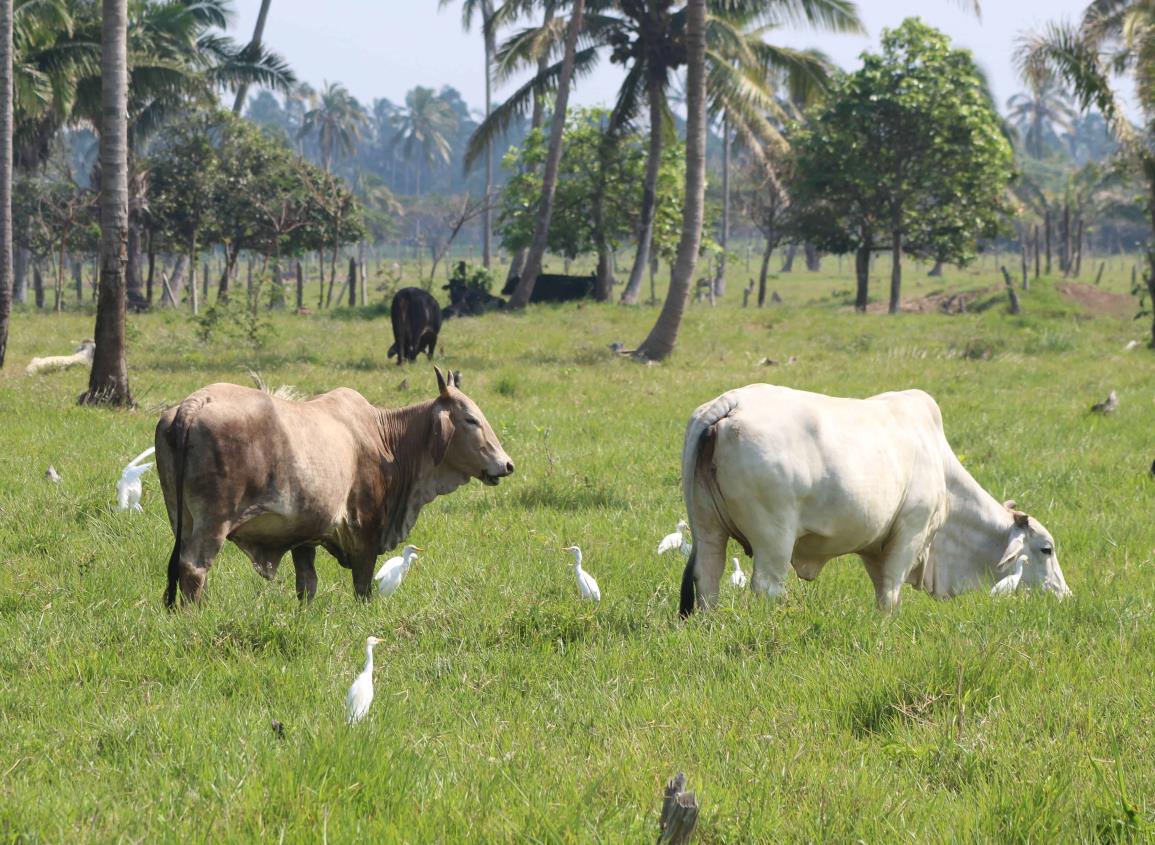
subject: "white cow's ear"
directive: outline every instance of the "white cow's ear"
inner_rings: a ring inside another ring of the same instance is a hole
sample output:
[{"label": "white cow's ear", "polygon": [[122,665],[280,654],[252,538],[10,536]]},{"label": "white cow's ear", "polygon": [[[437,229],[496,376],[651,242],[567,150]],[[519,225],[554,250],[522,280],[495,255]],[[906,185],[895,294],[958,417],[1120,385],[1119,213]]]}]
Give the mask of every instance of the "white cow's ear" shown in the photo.
[{"label": "white cow's ear", "polygon": [[1024,550],[1026,536],[1024,531],[1016,527],[1011,530],[1008,544],[1001,557],[998,566],[1002,567],[1014,561],[1017,557]]},{"label": "white cow's ear", "polygon": [[1014,511],[1016,508],[1016,501],[1012,499],[1008,499],[1002,503],[1004,508],[1008,510]]},{"label": "white cow's ear", "polygon": [[1025,529],[1029,526],[1029,515],[1020,511],[1012,509],[1012,514],[1015,526]]}]

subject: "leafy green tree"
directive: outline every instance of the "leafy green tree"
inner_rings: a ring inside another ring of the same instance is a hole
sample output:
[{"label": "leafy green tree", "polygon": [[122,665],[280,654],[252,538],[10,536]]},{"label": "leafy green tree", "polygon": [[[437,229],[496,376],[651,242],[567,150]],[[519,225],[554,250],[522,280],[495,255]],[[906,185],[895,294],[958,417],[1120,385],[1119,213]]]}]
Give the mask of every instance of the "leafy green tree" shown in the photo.
[{"label": "leafy green tree", "polygon": [[[612,135],[607,127],[609,112],[597,109],[583,109],[570,113],[564,134],[558,182],[547,242],[548,251],[572,260],[583,254],[598,254],[597,286],[598,299],[608,299],[611,286],[611,254],[635,235],[641,220],[640,209],[629,187],[643,179],[646,161],[646,144],[640,134]],[[536,222],[536,202],[541,194],[541,167],[546,155],[545,137],[541,130],[532,131],[521,148],[511,148],[504,161],[505,168],[513,174],[503,193],[497,225],[503,246],[512,253],[529,246]],[[659,172],[655,252],[672,258],[682,203],[684,160],[680,145],[667,145]]]},{"label": "leafy green tree", "polygon": [[[1061,76],[1071,85],[1076,98],[1084,109],[1096,106],[1123,147],[1130,162],[1146,182],[1147,210],[1151,227],[1155,231],[1155,76],[1152,72],[1152,58],[1155,54],[1155,4],[1148,0],[1091,0],[1079,25],[1051,24],[1023,38],[1016,57],[1025,78],[1030,78],[1052,72]],[[1128,77],[1134,84],[1134,99],[1142,116],[1141,128],[1136,129],[1129,120],[1115,86],[1119,77]],[[1155,304],[1155,246],[1148,246],[1145,282],[1151,301]],[[1153,317],[1150,344],[1155,349],[1155,321]]]},{"label": "leafy green tree", "polygon": [[856,252],[857,309],[866,310],[870,253],[885,248],[893,254],[889,312],[896,313],[900,304],[903,253],[962,264],[974,258],[978,238],[994,235],[1006,205],[1006,189],[1012,177],[1012,152],[990,98],[985,81],[968,51],[951,48],[948,37],[912,17],[893,30],[883,30],[881,54],[863,54],[863,68],[838,79],[830,96],[796,138],[797,164],[796,202],[801,236],[826,250]]}]

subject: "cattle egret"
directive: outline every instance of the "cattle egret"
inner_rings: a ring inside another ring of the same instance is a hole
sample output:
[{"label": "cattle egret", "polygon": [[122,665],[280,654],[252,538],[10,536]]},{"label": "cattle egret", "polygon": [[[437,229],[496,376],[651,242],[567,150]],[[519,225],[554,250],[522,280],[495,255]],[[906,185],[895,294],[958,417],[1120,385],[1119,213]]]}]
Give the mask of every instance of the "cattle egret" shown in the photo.
[{"label": "cattle egret", "polygon": [[745,588],[747,584],[747,577],[740,567],[739,557],[733,557],[732,561],[734,569],[730,578],[732,585],[740,589]]},{"label": "cattle egret", "polygon": [[601,597],[599,586],[593,576],[582,569],[582,554],[580,548],[576,546],[564,547],[561,551],[567,551],[573,554],[574,558],[573,565],[579,590],[583,599],[599,602]]},{"label": "cattle egret", "polygon": [[366,641],[366,662],[362,671],[355,679],[348,692],[346,702],[346,724],[353,724],[358,722],[367,714],[374,696],[372,675],[373,671],[373,647],[384,640],[370,635]]},{"label": "cattle egret", "polygon": [[57,484],[58,484],[62,481],[62,477],[54,467],[55,466],[49,466],[45,472],[45,479]]},{"label": "cattle egret", "polygon": [[1130,340],[1125,346],[1124,351],[1130,351],[1140,346],[1140,341],[1136,340]]},{"label": "cattle egret", "polygon": [[1090,410],[1094,413],[1112,413],[1117,409],[1119,402],[1115,391],[1111,390],[1106,400],[1092,405]]},{"label": "cattle egret", "polygon": [[689,527],[687,523],[683,520],[679,520],[676,526],[676,530],[663,538],[658,545],[656,553],[660,555],[675,549],[680,549],[684,555],[688,557],[690,549],[689,545],[684,538],[683,532],[688,531]]},{"label": "cattle egret", "polygon": [[378,593],[383,596],[390,596],[399,588],[411,565],[418,557],[417,552],[423,552],[423,548],[411,544],[404,547],[402,555],[390,558],[383,564],[374,577],[377,584]]},{"label": "cattle egret", "polygon": [[155,447],[149,447],[130,462],[123,471],[117,485],[118,510],[132,510],[136,512],[143,512],[143,508],[140,503],[142,492],[142,484],[141,477],[154,463],[140,464],[142,460],[152,455],[155,451]]},{"label": "cattle egret", "polygon": [[1024,565],[1028,560],[1028,555],[1020,555],[1016,560],[1014,567],[1011,573],[994,584],[990,592],[990,596],[1005,595],[1013,593],[1018,587],[1022,578],[1024,569]]}]

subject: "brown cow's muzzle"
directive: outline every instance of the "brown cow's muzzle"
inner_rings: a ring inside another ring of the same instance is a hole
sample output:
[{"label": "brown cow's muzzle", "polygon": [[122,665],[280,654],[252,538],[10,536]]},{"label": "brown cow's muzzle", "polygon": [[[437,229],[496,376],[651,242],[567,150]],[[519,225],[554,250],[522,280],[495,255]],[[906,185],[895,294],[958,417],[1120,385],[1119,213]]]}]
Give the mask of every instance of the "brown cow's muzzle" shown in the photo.
[{"label": "brown cow's muzzle", "polygon": [[496,486],[501,478],[514,474],[514,466],[511,460],[507,456],[503,456],[504,460],[499,460],[494,468],[498,471],[484,471],[477,476],[483,483],[489,486]]}]

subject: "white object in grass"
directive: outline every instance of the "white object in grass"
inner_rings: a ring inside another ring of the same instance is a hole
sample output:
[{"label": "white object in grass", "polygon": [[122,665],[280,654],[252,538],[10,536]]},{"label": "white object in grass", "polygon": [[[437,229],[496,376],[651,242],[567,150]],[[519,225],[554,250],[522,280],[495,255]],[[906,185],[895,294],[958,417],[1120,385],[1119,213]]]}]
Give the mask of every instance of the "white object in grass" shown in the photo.
[{"label": "white object in grass", "polygon": [[995,583],[990,592],[991,596],[1002,595],[1008,595],[1014,593],[1018,587],[1022,578],[1024,569],[1024,563],[1028,561],[1028,555],[1021,555],[1016,560],[1011,573]]},{"label": "white object in grass", "polygon": [[149,447],[130,462],[124,469],[120,478],[117,483],[117,490],[118,510],[132,510],[138,512],[143,512],[143,508],[140,503],[142,492],[142,476],[148,469],[152,467],[154,463],[140,464],[141,461],[155,453],[155,447]]},{"label": "white object in grass", "polygon": [[374,577],[377,584],[378,593],[383,596],[390,596],[399,588],[413,561],[417,559],[417,553],[425,550],[421,548],[411,544],[404,547],[402,555],[390,558],[383,564]]},{"label": "white object in grass", "polygon": [[734,569],[730,578],[732,585],[738,588],[745,588],[747,584],[747,577],[740,567],[739,557],[733,557],[732,561]]},{"label": "white object in grass", "polygon": [[374,694],[372,675],[373,671],[373,647],[384,641],[371,635],[366,641],[366,662],[362,671],[355,679],[348,692],[346,700],[346,724],[353,724],[359,722],[367,713],[373,700]]},{"label": "white object in grass", "polygon": [[580,594],[583,599],[599,602],[601,597],[600,589],[594,577],[582,569],[582,554],[580,548],[575,545],[561,549],[574,555],[574,569]]},{"label": "white object in grass", "polygon": [[657,553],[660,555],[675,549],[679,549],[688,558],[690,550],[690,545],[686,540],[683,532],[688,531],[689,527],[684,520],[679,520],[673,533],[666,535],[660,542],[657,548]]}]

